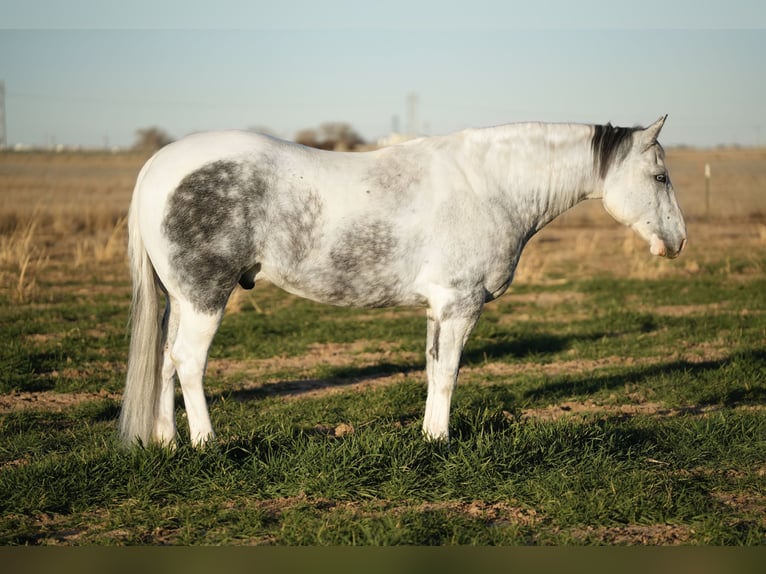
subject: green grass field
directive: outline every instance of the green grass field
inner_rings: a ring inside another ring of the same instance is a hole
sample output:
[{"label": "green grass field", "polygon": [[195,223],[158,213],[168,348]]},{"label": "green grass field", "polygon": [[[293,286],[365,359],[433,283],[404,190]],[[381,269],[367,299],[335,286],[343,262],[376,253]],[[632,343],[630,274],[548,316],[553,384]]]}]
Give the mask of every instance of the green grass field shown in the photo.
[{"label": "green grass field", "polygon": [[425,397],[424,358],[425,321],[423,310],[349,310],[317,305],[264,286],[239,297],[214,342],[206,387],[218,441],[205,451],[190,449],[179,396],[180,446],[173,452],[160,449],[125,451],[117,447],[115,424],[125,369],[129,284],[124,273],[58,272],[36,277],[36,296],[19,305],[11,288],[3,293],[0,309],[0,467],[0,544],[122,545],[127,544],[429,545],[629,544],[756,545],[766,543],[766,282],[763,253],[706,263],[692,275],[682,271],[654,280],[604,275],[538,284],[521,283],[487,308],[466,349],[451,422],[450,444],[425,443],[419,432]]}]

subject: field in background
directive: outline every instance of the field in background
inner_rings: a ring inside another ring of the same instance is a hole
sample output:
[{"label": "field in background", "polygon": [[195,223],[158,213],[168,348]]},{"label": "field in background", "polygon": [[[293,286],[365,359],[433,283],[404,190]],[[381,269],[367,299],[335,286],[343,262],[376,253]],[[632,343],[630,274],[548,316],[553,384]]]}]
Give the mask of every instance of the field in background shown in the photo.
[{"label": "field in background", "polygon": [[[220,435],[217,449],[199,454],[182,444],[175,454],[159,451],[127,453],[114,449],[114,427],[125,370],[126,326],[130,289],[125,258],[125,219],[135,177],[146,157],[139,154],[79,153],[0,153],[0,397],[0,543],[5,544],[562,544],[763,544],[766,539],[766,416],[766,149],[699,150],[667,150],[670,173],[688,222],[689,246],[674,262],[651,257],[646,244],[606,216],[599,202],[586,202],[560,218],[529,242],[510,292],[487,308],[467,348],[456,399],[451,446],[428,445],[418,437],[424,397],[423,350],[425,323],[422,310],[350,310],[314,305],[265,286],[235,294],[211,354],[208,385],[212,415]],[[706,210],[704,164],[712,169],[710,211]]]}]

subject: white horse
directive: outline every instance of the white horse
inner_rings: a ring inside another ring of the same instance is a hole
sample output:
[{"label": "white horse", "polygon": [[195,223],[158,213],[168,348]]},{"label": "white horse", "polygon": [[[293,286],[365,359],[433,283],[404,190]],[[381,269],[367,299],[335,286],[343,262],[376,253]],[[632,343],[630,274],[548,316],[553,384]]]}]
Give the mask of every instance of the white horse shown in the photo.
[{"label": "white horse", "polygon": [[[486,302],[503,294],[510,284],[523,247],[534,234],[560,214],[587,198],[601,198],[606,209],[617,221],[633,228],[649,243],[652,254],[674,258],[686,244],[686,230],[657,138],[665,120],[664,116],[646,129],[593,125],[528,123],[462,131],[448,136],[423,138],[365,153],[324,152],[254,133],[228,131],[191,135],[164,148],[146,163],[138,178],[129,212],[129,257],[133,283],[132,326],[127,378],[120,419],[120,433],[125,442],[172,444],[175,439],[174,377],[180,380],[193,445],[203,444],[214,436],[202,385],[209,347],[220,324],[228,298],[238,283],[247,290],[261,277],[291,293],[327,304],[364,307],[427,306],[426,364],[428,387],[422,432],[430,439],[447,439],[450,405],[463,347]],[[160,288],[167,298],[160,319]]]}]

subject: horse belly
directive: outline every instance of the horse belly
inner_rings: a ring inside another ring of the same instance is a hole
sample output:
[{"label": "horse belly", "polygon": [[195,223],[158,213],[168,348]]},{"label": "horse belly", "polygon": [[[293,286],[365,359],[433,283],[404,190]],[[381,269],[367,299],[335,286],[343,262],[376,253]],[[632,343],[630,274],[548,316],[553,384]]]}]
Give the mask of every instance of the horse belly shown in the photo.
[{"label": "horse belly", "polygon": [[274,250],[270,249],[261,271],[262,276],[289,292],[317,301],[341,306],[362,307],[386,307],[400,305],[420,305],[426,301],[418,294],[414,284],[419,270],[415,237],[405,235],[390,219],[368,214],[351,221],[321,229],[311,248],[300,247],[301,259],[296,261],[295,252],[288,251],[294,244],[302,242],[298,239],[283,242],[282,254],[274,259]]}]

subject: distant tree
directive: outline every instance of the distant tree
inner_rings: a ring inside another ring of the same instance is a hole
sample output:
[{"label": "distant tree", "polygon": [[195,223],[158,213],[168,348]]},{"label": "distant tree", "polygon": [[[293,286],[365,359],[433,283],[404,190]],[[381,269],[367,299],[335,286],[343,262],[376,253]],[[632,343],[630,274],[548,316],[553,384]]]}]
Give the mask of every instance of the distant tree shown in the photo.
[{"label": "distant tree", "polygon": [[154,126],[152,127],[144,128],[136,130],[136,140],[133,147],[134,149],[144,151],[155,151],[174,141],[164,130]]},{"label": "distant tree", "polygon": [[351,150],[360,145],[365,143],[361,137],[349,124],[341,122],[330,122],[320,125],[319,131],[321,141],[333,147],[330,149],[340,149]]},{"label": "distant tree", "polygon": [[319,142],[317,132],[315,129],[308,128],[300,131],[295,135],[295,139],[296,143],[297,143],[311,147],[319,147]]},{"label": "distant tree", "polygon": [[318,129],[304,129],[297,133],[295,137],[296,142],[305,145],[322,149],[335,150],[352,150],[365,143],[363,139],[348,123],[340,122],[328,122],[320,125]]}]

